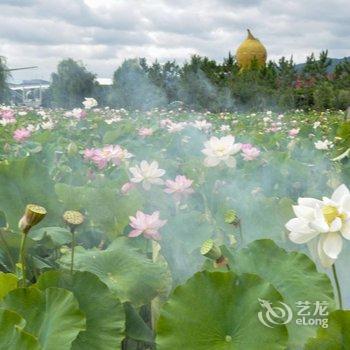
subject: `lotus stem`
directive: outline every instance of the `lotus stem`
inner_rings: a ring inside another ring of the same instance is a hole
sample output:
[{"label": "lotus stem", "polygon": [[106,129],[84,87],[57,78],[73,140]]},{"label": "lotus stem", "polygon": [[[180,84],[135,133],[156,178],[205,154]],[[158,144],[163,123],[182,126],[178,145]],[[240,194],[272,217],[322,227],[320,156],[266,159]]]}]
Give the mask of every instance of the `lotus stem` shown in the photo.
[{"label": "lotus stem", "polygon": [[0,231],[0,238],[4,246],[6,253],[7,254],[9,259],[12,266],[12,269],[15,270],[15,263],[13,259],[8,245],[3,234],[3,230],[1,228]]},{"label": "lotus stem", "polygon": [[22,233],[20,249],[19,261],[21,265],[22,275],[22,286],[25,287],[26,287],[27,283],[26,285],[26,243],[27,233],[24,231],[22,231]]},{"label": "lotus stem", "polygon": [[72,238],[71,247],[71,260],[70,269],[70,273],[73,274],[74,266],[74,259],[75,243],[75,234],[74,229],[71,229]]},{"label": "lotus stem", "polygon": [[335,263],[332,266],[332,270],[335,283],[337,292],[339,308],[341,310],[343,309],[342,298],[341,290],[337,274]]},{"label": "lotus stem", "polygon": [[243,246],[243,235],[241,222],[239,219],[238,225],[239,233],[241,242],[241,246]]}]

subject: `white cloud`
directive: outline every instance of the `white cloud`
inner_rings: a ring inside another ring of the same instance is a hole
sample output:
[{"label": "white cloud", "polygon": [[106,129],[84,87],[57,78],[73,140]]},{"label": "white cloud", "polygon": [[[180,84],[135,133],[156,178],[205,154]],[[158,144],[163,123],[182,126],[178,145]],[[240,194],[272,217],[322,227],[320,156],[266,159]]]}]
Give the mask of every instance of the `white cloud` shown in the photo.
[{"label": "white cloud", "polygon": [[110,77],[115,69],[125,58],[142,56],[152,60],[157,58],[161,61],[169,59],[177,59],[180,63],[196,53],[220,60],[227,55],[228,51],[234,51],[246,35],[245,30],[248,26],[267,48],[271,59],[293,55],[296,61],[302,61],[309,53],[329,49],[332,57],[349,56],[350,28],[350,8],[347,0],[308,0],[176,0],[119,0],[57,0],[53,1],[41,0],[0,0],[0,54],[7,57],[10,66],[39,65],[40,69],[34,72],[28,71],[21,71],[15,74],[16,79],[35,77],[48,78],[60,59],[68,57],[83,61],[89,69],[103,76]]}]

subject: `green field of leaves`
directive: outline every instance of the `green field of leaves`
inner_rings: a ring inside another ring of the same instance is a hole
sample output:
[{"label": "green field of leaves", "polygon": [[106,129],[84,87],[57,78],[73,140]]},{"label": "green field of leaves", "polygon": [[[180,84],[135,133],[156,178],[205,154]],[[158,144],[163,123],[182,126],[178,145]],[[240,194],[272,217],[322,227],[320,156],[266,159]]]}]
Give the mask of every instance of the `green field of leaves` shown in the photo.
[{"label": "green field of leaves", "polygon": [[[93,350],[125,349],[194,350],[350,349],[350,281],[348,270],[350,259],[350,124],[342,111],[308,112],[298,110],[282,114],[269,111],[253,114],[201,113],[179,108],[143,112],[98,108],[93,100],[86,99],[85,108],[71,111],[0,107],[0,349]],[[326,304],[327,327],[309,322],[300,326],[295,319],[301,303],[314,307]],[[293,319],[287,320],[280,305],[288,305]],[[258,316],[273,316],[267,325]]]}]

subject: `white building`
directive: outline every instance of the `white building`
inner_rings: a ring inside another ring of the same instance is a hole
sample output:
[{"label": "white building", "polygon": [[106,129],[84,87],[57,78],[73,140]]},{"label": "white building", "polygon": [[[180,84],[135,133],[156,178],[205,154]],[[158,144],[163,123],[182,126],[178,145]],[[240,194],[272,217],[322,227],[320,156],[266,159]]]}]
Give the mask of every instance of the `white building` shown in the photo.
[{"label": "white building", "polygon": [[42,104],[43,95],[43,91],[48,90],[51,84],[47,81],[39,79],[33,80],[26,80],[19,84],[8,84],[12,92],[12,103],[18,105],[23,105],[33,107],[40,107]]}]

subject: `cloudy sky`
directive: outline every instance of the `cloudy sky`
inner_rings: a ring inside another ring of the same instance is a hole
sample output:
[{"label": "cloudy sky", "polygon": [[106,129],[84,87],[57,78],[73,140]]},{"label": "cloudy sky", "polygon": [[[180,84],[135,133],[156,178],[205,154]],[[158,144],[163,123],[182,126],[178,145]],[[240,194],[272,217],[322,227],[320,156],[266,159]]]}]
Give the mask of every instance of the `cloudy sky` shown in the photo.
[{"label": "cloudy sky", "polygon": [[329,49],[330,57],[339,57],[350,56],[350,11],[349,0],[0,0],[0,55],[7,57],[9,67],[36,65],[40,67],[37,71],[26,71],[15,73],[13,78],[17,81],[30,78],[48,78],[60,59],[70,57],[83,61],[86,66],[100,77],[111,77],[114,70],[125,58],[136,57],[145,57],[152,61],[157,58],[161,61],[172,59],[182,62],[195,53],[219,60],[226,56],[229,51],[234,51],[246,35],[245,29],[249,28],[267,47],[269,58],[274,60],[283,55],[288,56],[293,54],[295,61],[300,62],[311,52],[317,53],[324,49]]}]

